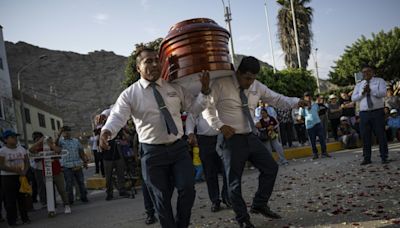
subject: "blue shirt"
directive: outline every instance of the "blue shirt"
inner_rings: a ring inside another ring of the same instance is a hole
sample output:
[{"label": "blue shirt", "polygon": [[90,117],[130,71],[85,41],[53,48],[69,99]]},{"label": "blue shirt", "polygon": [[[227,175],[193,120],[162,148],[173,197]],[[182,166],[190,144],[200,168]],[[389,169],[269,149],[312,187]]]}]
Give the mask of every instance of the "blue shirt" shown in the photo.
[{"label": "blue shirt", "polygon": [[321,122],[318,114],[319,108],[318,104],[314,103],[313,102],[310,109],[306,108],[300,108],[299,111],[300,115],[304,117],[305,119],[306,130],[307,129],[309,129],[313,127],[317,124]]},{"label": "blue shirt", "polygon": [[389,117],[388,122],[388,126],[392,128],[400,128],[400,116],[395,116],[397,117]]},{"label": "blue shirt", "polygon": [[83,147],[82,146],[78,140],[74,138],[70,138],[72,139],[60,139],[59,141],[59,145],[63,150],[67,150],[68,154],[62,157],[62,162],[63,166],[67,168],[71,168],[84,165],[83,164],[83,162],[80,156],[79,151],[83,151]]}]

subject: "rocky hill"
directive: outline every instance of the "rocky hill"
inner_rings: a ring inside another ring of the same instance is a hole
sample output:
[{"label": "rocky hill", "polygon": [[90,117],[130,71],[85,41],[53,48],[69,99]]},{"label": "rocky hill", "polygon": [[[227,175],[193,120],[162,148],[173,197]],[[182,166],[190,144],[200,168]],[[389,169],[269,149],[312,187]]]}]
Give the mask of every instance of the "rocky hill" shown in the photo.
[{"label": "rocky hill", "polygon": [[90,131],[91,127],[90,119],[97,109],[104,109],[114,102],[122,90],[121,83],[124,78],[124,71],[127,57],[116,55],[115,53],[106,51],[99,51],[91,52],[85,55],[72,52],[58,51],[46,49],[23,42],[14,43],[10,42],[6,42],[6,49],[11,79],[13,87],[17,88],[17,70],[42,55],[47,55],[47,58],[27,68],[21,75],[24,91],[31,96],[36,98],[46,104],[54,107],[61,113],[65,123],[75,127],[77,131]]}]

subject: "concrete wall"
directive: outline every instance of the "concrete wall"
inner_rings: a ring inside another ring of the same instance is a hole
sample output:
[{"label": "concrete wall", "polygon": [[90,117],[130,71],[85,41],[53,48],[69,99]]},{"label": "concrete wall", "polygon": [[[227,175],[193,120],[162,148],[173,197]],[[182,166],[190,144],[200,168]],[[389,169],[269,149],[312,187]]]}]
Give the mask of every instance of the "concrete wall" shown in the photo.
[{"label": "concrete wall", "polygon": [[16,120],[14,111],[11,86],[11,82],[10,78],[8,65],[6,52],[4,42],[3,34],[2,30],[2,26],[0,24],[0,83],[0,131],[6,129],[16,129]]}]

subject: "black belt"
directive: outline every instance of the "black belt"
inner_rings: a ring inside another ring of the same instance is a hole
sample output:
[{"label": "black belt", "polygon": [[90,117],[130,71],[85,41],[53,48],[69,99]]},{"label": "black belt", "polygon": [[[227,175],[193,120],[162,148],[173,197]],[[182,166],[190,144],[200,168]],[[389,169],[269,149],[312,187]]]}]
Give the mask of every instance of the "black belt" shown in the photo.
[{"label": "black belt", "polygon": [[385,108],[379,108],[377,109],[369,110],[359,111],[361,112],[365,112],[369,113],[382,110]]},{"label": "black belt", "polygon": [[169,143],[159,144],[153,144],[141,143],[143,144],[151,146],[162,146],[166,147],[171,146],[175,144],[180,141],[182,140],[180,139],[178,139],[174,141]]}]

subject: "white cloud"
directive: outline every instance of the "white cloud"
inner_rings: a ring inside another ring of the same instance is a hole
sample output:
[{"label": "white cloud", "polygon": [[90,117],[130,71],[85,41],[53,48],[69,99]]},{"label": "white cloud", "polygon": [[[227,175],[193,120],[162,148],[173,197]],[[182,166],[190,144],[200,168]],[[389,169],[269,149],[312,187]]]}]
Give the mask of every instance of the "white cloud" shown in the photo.
[{"label": "white cloud", "polygon": [[[281,70],[286,68],[286,66],[284,60],[284,54],[282,49],[280,48],[276,48],[275,46],[274,51],[274,55],[276,67],[276,69]],[[269,51],[262,55],[261,58],[262,61],[266,62],[272,66],[273,66],[273,62],[272,53],[270,49]],[[269,50],[269,47],[268,48]]]},{"label": "white cloud", "polygon": [[105,24],[108,19],[109,21],[109,15],[102,13],[97,13],[97,14],[93,16],[94,22],[100,24]]},{"label": "white cloud", "polygon": [[148,27],[144,28],[144,30],[147,34],[151,36],[155,36],[159,34],[159,29],[158,29],[154,27]]}]

